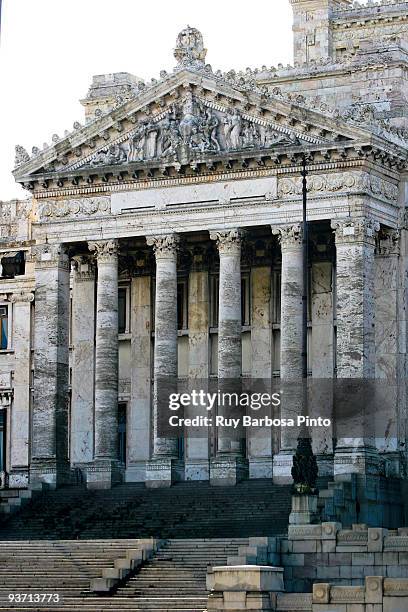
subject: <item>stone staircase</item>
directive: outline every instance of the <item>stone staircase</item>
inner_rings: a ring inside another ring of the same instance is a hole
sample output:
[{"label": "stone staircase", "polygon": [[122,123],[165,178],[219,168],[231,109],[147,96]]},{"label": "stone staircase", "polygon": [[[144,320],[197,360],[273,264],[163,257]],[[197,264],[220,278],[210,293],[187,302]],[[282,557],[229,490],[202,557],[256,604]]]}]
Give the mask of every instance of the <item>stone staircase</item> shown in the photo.
[{"label": "stone staircase", "polygon": [[0,609],[15,609],[7,603],[9,593],[59,593],[60,602],[38,607],[19,604],[14,606],[20,610],[86,610],[90,612],[102,611],[139,610],[201,612],[205,609],[207,600],[206,575],[208,565],[226,565],[228,556],[237,555],[239,545],[248,545],[248,539],[225,538],[208,540],[195,538],[186,540],[175,539],[165,542],[159,551],[128,578],[120,583],[113,594],[102,597],[91,594],[89,590],[90,580],[101,575],[104,568],[113,568],[115,559],[126,556],[126,552],[137,547],[137,541],[129,540],[56,541],[4,542],[0,543]]},{"label": "stone staircase", "polygon": [[32,500],[0,527],[0,540],[61,539],[96,539],[100,538],[127,539],[153,537],[162,539],[183,538],[212,538],[278,535],[286,532],[291,503],[290,486],[274,485],[270,480],[244,481],[233,487],[212,487],[207,483],[180,483],[168,489],[148,489],[140,485],[124,484],[107,491],[89,491],[80,487],[67,487],[54,491],[46,491]]}]

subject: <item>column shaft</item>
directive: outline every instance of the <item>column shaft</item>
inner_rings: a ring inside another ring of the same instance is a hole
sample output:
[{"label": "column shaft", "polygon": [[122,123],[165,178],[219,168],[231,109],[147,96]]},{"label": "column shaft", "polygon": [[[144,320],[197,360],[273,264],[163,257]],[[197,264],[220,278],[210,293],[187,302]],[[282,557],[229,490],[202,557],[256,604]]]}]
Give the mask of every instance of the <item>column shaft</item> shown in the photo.
[{"label": "column shaft", "polygon": [[74,260],[72,310],[72,384],[71,417],[71,464],[79,464],[92,462],[94,454],[94,388],[95,366],[95,317],[96,313],[95,296],[95,266],[90,256],[75,256]]},{"label": "column shaft", "polygon": [[147,467],[147,486],[170,486],[175,478],[174,461],[178,455],[178,449],[177,438],[167,437],[161,434],[159,420],[168,417],[168,397],[170,390],[176,386],[178,372],[177,345],[178,341],[177,326],[177,254],[179,246],[179,237],[175,235],[165,235],[167,236],[149,237],[147,241],[148,245],[153,246],[156,260],[155,320],[153,416],[154,429],[153,434],[153,460]]},{"label": "column shaft", "polygon": [[118,469],[118,335],[118,243],[115,239],[89,243],[89,247],[96,255],[98,272],[97,283],[95,351],[95,429],[94,452],[95,465],[93,469],[87,471],[87,477],[88,485],[92,488],[109,488],[119,476]]},{"label": "column shaft", "polygon": [[45,482],[54,487],[68,479],[68,397],[69,369],[68,333],[69,325],[69,258],[63,245],[45,245],[36,247],[36,260],[35,275],[36,279],[35,300],[34,344],[35,348],[34,365],[34,396],[32,422],[32,438],[30,482],[34,484],[38,482]]}]

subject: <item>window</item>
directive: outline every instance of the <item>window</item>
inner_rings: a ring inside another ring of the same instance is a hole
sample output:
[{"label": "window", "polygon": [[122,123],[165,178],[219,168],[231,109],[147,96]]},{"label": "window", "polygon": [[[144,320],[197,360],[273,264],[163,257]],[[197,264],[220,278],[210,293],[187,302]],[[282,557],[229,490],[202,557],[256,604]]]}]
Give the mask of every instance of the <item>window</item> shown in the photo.
[{"label": "window", "polygon": [[188,287],[187,280],[177,282],[177,330],[183,330],[188,328]]},{"label": "window", "polygon": [[7,349],[8,345],[8,306],[0,306],[0,349],[3,350]]},{"label": "window", "polygon": [[126,403],[120,403],[118,406],[118,458],[121,463],[126,464],[126,428],[127,412],[127,408]]},{"label": "window", "polygon": [[126,333],[127,329],[127,288],[120,288],[118,294],[118,331],[120,335]]},{"label": "window", "polygon": [[1,258],[1,278],[14,278],[15,276],[24,275],[25,273],[25,255],[24,251],[19,251],[13,252],[4,253]]}]

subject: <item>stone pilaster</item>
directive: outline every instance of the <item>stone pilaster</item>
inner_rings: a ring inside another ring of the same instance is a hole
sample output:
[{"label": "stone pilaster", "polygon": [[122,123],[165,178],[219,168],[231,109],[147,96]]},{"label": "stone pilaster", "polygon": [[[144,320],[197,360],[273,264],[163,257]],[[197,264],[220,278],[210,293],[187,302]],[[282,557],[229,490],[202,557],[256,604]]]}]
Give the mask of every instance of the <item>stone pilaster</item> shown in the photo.
[{"label": "stone pilaster", "polygon": [[[375,377],[374,281],[375,274],[374,261],[375,237],[380,224],[368,218],[349,219],[332,221],[332,227],[335,231],[336,245],[336,293],[337,299],[336,308],[337,330],[337,378],[362,379],[371,379]],[[334,461],[334,475],[345,473],[374,473],[378,471],[379,459],[372,440],[363,436],[356,438],[338,438]],[[355,408],[363,411],[364,406]]]},{"label": "stone pilaster", "polygon": [[13,386],[14,391],[13,398],[13,405],[11,413],[11,420],[9,486],[12,488],[27,487],[29,474],[29,446],[30,424],[30,408],[31,400],[30,396],[31,376],[31,309],[34,298],[34,293],[27,291],[23,291],[12,294],[10,301],[13,305],[13,344],[15,364]]},{"label": "stone pilaster", "polygon": [[35,247],[35,274],[34,369],[34,395],[32,419],[32,437],[30,479],[30,484],[46,483],[53,488],[69,480],[68,451],[68,412],[69,354],[68,340],[69,320],[69,282],[70,270],[68,253],[63,244],[45,244]]},{"label": "stone pilaster", "polygon": [[[378,235],[375,262],[374,302],[375,314],[375,378],[387,381],[387,388],[388,409],[395,407],[395,414],[388,414],[383,420],[385,429],[376,438],[376,445],[386,462],[386,474],[398,477],[401,469],[400,456],[401,442],[404,442],[405,436],[403,432],[406,397],[405,390],[404,360],[405,356],[404,343],[405,338],[400,332],[399,313],[404,311],[399,307],[400,295],[404,288],[404,275],[401,279],[400,261],[401,251],[400,245],[401,237],[401,231],[382,228]],[[389,428],[389,422],[395,423],[390,432]]]},{"label": "stone pilaster", "polygon": [[95,253],[97,262],[96,335],[95,333],[95,414],[94,465],[87,469],[86,479],[89,488],[110,488],[114,482],[120,478],[118,459],[118,240],[103,240],[96,242],[89,242],[89,250]]},{"label": "stone pilaster", "polygon": [[[219,270],[219,309],[218,332],[218,380],[220,389],[227,392],[236,391],[240,381],[242,372],[242,346],[241,285],[241,248],[244,231],[240,229],[217,231],[210,233],[210,238],[216,241],[218,249],[220,265]],[[218,431],[218,440],[217,457],[211,464],[211,481],[213,485],[234,484],[248,475],[248,463],[242,456],[240,441],[237,435],[233,436],[229,431],[224,432],[221,427]],[[219,414],[224,407],[218,407]]]},{"label": "stone pilaster", "polygon": [[162,396],[167,395],[163,390],[165,385],[170,387],[176,384],[178,372],[177,345],[178,340],[177,327],[177,254],[181,243],[178,235],[172,234],[147,238],[147,245],[153,246],[156,262],[155,319],[153,417],[154,428],[153,435],[153,457],[147,466],[146,479],[146,485],[151,487],[170,486],[176,477],[176,472],[178,452],[176,438],[167,438],[159,435],[158,420],[163,414],[167,414],[168,406],[161,405]]},{"label": "stone pilaster", "polygon": [[[277,235],[281,246],[282,263],[281,278],[280,369],[280,376],[283,381],[293,382],[293,385],[286,385],[282,400],[281,414],[283,418],[294,418],[302,411],[302,347],[303,313],[302,308],[303,274],[302,231],[300,224],[279,226],[272,226],[272,235]],[[279,453],[274,456],[274,480],[279,483],[292,481],[291,472],[293,455],[296,449],[296,440],[287,427],[281,429],[281,445]]]},{"label": "stone pilaster", "polygon": [[144,481],[146,476],[146,467],[150,457],[151,431],[151,403],[152,389],[151,378],[152,356],[152,332],[151,275],[132,277],[131,287],[131,391],[130,412],[128,418],[128,462],[126,474],[127,480],[138,481]]},{"label": "stone pilaster", "polygon": [[[271,269],[269,265],[252,268],[251,277],[251,338],[252,360],[252,378],[260,381],[265,381],[266,386],[270,383],[272,375],[272,332],[271,309]],[[248,432],[249,439],[248,443],[249,455],[249,478],[272,478],[272,435],[269,428],[264,428],[262,433],[251,428]]]},{"label": "stone pilaster", "polygon": [[95,292],[95,263],[91,255],[78,255],[73,258],[72,324],[72,377],[71,410],[71,463],[75,466],[92,462],[94,454],[94,388],[95,366],[95,319],[96,315]]},{"label": "stone pilaster", "polygon": [[[189,340],[189,382],[192,388],[199,388],[208,389],[209,363],[209,279],[208,270],[204,270],[196,264],[193,256],[193,262],[189,277],[188,318]],[[185,480],[209,480],[209,439],[204,436],[202,431],[194,437],[194,430],[188,429],[185,441]],[[191,416],[198,414],[195,410]]]}]

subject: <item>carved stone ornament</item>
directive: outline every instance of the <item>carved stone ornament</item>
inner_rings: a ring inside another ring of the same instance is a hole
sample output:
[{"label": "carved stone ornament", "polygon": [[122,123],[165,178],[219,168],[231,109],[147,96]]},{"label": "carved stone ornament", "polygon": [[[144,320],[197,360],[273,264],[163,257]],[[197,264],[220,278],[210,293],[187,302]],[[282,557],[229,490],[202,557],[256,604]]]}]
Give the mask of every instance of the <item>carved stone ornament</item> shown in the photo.
[{"label": "carved stone ornament", "polygon": [[156,259],[163,258],[173,258],[177,256],[177,253],[180,247],[180,236],[176,234],[166,234],[168,235],[155,236],[151,236],[147,237],[146,241],[148,246],[152,246]]},{"label": "carved stone ornament", "polygon": [[277,236],[282,249],[288,248],[299,247],[302,245],[302,228],[300,224],[287,224],[289,225],[277,226],[272,226],[272,234]]},{"label": "carved stone ornament", "polygon": [[82,282],[94,280],[96,271],[95,259],[93,255],[86,254],[82,255],[76,255],[72,258],[71,263],[72,268],[75,274],[75,282]]},{"label": "carved stone ornament", "polygon": [[245,235],[245,231],[239,228],[235,229],[229,230],[219,230],[210,232],[210,239],[216,241],[218,251],[220,255],[240,254],[241,252],[242,241]]},{"label": "carved stone ornament", "polygon": [[104,240],[92,242],[88,242],[88,247],[90,251],[95,253],[98,263],[106,263],[113,262],[117,260],[118,254],[118,249],[119,245],[118,240],[112,239],[110,240]]},{"label": "carved stone ornament", "polygon": [[30,157],[28,153],[24,147],[20,145],[16,145],[15,148],[15,167],[19,166],[29,161]]},{"label": "carved stone ornament", "polygon": [[58,243],[45,243],[37,245],[32,248],[31,254],[36,264],[36,267],[61,267],[65,269],[69,269],[69,254],[66,245]]},{"label": "carved stone ornament", "polygon": [[[307,184],[307,189],[310,194],[336,193],[345,191],[355,193],[365,193],[394,202],[398,201],[398,186],[393,184],[378,177],[365,173],[348,172],[339,174],[312,175],[308,177]],[[278,182],[278,196],[282,198],[302,195],[302,178],[281,178]]]},{"label": "carved stone ornament", "polygon": [[68,200],[48,200],[39,205],[39,216],[42,221],[72,217],[78,218],[83,217],[95,217],[110,214],[110,198],[105,196],[100,197],[96,197]]},{"label": "carved stone ornament", "polygon": [[216,154],[225,151],[242,151],[256,149],[268,149],[278,146],[299,145],[299,140],[295,134],[280,130],[274,126],[254,117],[248,117],[236,109],[223,110],[208,101],[203,101],[188,91],[183,98],[168,107],[164,116],[161,112],[158,118],[147,118],[137,124],[135,128],[120,141],[105,147],[96,152],[84,165],[90,167],[107,166],[160,159],[169,162],[190,163],[208,153]]},{"label": "carved stone ornament", "polygon": [[29,303],[34,301],[34,295],[33,293],[29,291],[22,290],[20,291],[12,294],[10,298],[10,302],[15,303]]},{"label": "carved stone ornament", "polygon": [[376,234],[380,229],[380,223],[371,218],[348,218],[350,219],[334,220],[331,223],[331,227],[335,232],[336,245],[346,244],[358,242],[365,242],[373,246],[375,246]]},{"label": "carved stone ornament", "polygon": [[174,52],[174,56],[178,63],[178,67],[191,66],[201,67],[204,66],[207,51],[204,47],[203,37],[200,31],[192,27],[188,26],[184,29],[178,35]]}]

